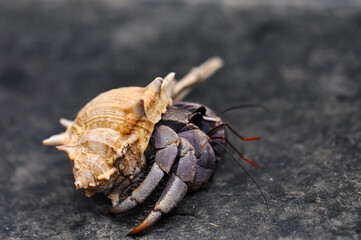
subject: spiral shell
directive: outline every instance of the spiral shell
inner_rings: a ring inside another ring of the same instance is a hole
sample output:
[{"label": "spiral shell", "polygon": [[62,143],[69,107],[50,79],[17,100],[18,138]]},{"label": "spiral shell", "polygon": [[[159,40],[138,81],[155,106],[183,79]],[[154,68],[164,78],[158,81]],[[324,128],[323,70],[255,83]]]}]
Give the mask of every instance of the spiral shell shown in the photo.
[{"label": "spiral shell", "polygon": [[[88,103],[78,114],[74,122],[61,118],[60,122],[67,130],[63,133],[53,136],[43,142],[47,145],[59,145],[57,149],[67,152],[72,162],[75,179],[75,184],[77,188],[88,188],[87,194],[90,195],[95,192],[111,188],[114,181],[107,181],[111,179],[115,179],[120,175],[131,180],[145,165],[145,159],[143,155],[153,131],[154,125],[161,119],[161,114],[166,111],[166,107],[172,103],[171,90],[174,80],[174,74],[170,73],[164,80],[157,78],[147,86],[143,88],[139,87],[128,87],[111,90],[101,94]],[[117,167],[115,162],[118,159],[120,159]]]},{"label": "spiral shell", "polygon": [[114,198],[136,178],[146,165],[144,153],[152,134],[155,124],[160,121],[162,115],[166,110],[167,106],[171,105],[173,100],[178,100],[185,96],[191,87],[196,83],[205,79],[222,66],[222,61],[218,58],[212,58],[193,70],[177,83],[174,79],[175,73],[168,74],[164,79],[158,77],[146,87],[128,87],[111,90],[101,94],[89,102],[78,114],[74,121],[61,119],[60,123],[67,128],[65,132],[53,136],[43,141],[44,145],[57,145],[57,149],[67,152],[72,164],[77,189],[84,188],[88,197],[97,192],[104,192],[115,202]]}]

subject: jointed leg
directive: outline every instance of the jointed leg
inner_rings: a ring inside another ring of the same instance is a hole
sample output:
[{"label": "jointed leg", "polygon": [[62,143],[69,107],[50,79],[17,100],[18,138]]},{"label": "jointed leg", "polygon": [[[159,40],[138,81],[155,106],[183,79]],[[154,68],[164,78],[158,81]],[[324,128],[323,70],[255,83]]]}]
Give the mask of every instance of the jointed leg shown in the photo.
[{"label": "jointed leg", "polygon": [[177,156],[178,152],[178,147],[179,139],[177,134],[173,130],[166,126],[160,126],[155,129],[151,142],[155,148],[159,149],[156,154],[154,163],[150,171],[145,179],[138,188],[134,190],[130,196],[116,206],[108,210],[113,214],[125,212],[135,207],[139,204],[144,202],[146,199],[153,191],[160,181],[164,176],[164,172],[169,173],[170,170]]},{"label": "jointed leg", "polygon": [[161,197],[157,203],[154,209],[141,224],[127,234],[130,235],[134,235],[139,233],[143,231],[154,224],[160,219],[162,215],[169,212],[182,200],[186,193],[188,188],[186,184],[177,176],[174,174],[172,174],[167,184],[166,188],[165,188]]},{"label": "jointed leg", "polygon": [[134,190],[130,196],[116,206],[110,209],[109,211],[111,214],[115,214],[125,212],[135,207],[140,203],[144,202],[146,199],[152,192],[158,184],[163,177],[164,173],[157,163],[155,162],[152,167],[152,168],[149,173],[145,179],[138,188]]},{"label": "jointed leg", "polygon": [[129,231],[129,235],[133,235],[137,234],[146,229],[154,224],[160,219],[162,215],[167,213],[171,211],[183,198],[187,192],[188,188],[187,183],[191,184],[194,180],[196,173],[197,159],[194,155],[195,151],[193,147],[186,139],[180,138],[179,153],[180,158],[175,173],[172,174],[160,198],[156,204],[153,210],[141,224],[130,232]]}]

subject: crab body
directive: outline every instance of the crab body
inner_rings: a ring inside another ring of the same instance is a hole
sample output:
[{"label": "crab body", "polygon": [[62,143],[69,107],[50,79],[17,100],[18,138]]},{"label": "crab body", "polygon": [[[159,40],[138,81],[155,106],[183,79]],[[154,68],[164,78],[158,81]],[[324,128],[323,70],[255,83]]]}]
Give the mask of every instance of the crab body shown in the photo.
[{"label": "crab body", "polygon": [[[170,73],[163,79],[157,78],[146,87],[131,87],[115,89],[101,94],[88,103],[78,114],[74,121],[61,119],[60,123],[67,128],[65,132],[51,137],[42,142],[46,145],[57,145],[57,149],[67,152],[73,166],[76,189],[84,188],[87,196],[91,196],[97,192],[104,192],[112,201],[113,207],[109,212],[114,213],[125,212],[145,201],[163,177],[169,177],[168,183],[154,209],[141,224],[129,234],[136,234],[155,223],[163,214],[172,210],[188,191],[196,190],[211,177],[222,150],[211,145],[211,135],[207,135],[214,127],[222,123],[221,119],[211,110],[199,104],[183,102],[179,102],[172,106],[173,102],[182,99],[194,84],[205,79],[222,66],[222,61],[218,58],[212,58],[191,72],[178,82],[174,78],[174,73]],[[146,167],[151,161],[153,164],[145,179],[140,183],[140,175],[144,174]],[[220,137],[225,137],[224,129],[218,129],[211,134]],[[124,197],[136,184],[140,185],[128,196]]]},{"label": "crab body", "polygon": [[146,199],[163,178],[169,177],[167,184],[153,210],[141,224],[130,232],[131,235],[139,233],[159,220],[162,215],[167,213],[175,207],[183,198],[187,192],[198,190],[201,185],[209,181],[213,174],[216,166],[216,162],[222,154],[223,149],[212,148],[211,136],[217,136],[225,137],[225,133],[224,129],[218,129],[209,135],[207,133],[223,122],[210,109],[196,103],[185,102],[181,102],[168,107],[160,122],[156,125],[146,152],[147,159],[154,159],[151,169],[142,183],[123,201],[114,203],[114,207],[109,211],[114,214],[128,211],[146,200]]}]

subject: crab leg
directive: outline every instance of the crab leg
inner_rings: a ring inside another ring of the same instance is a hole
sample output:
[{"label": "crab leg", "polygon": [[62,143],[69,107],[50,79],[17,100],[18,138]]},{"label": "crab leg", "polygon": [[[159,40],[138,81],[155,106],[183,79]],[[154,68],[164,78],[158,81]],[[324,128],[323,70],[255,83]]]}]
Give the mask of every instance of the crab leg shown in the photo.
[{"label": "crab leg", "polygon": [[162,215],[167,213],[171,211],[184,197],[188,190],[188,185],[185,183],[190,183],[193,181],[196,174],[197,164],[197,159],[194,154],[194,147],[186,140],[180,137],[179,153],[180,157],[178,165],[175,174],[172,174],[160,198],[156,204],[154,209],[140,225],[127,234],[130,235],[134,235],[139,233],[143,231],[154,224],[160,219]]},{"label": "crab leg", "polygon": [[128,235],[134,235],[139,233],[143,231],[154,224],[160,219],[162,215],[169,212],[182,200],[186,193],[188,189],[187,185],[180,178],[174,174],[172,174],[162,195],[159,200],[156,204],[154,209],[141,224],[128,233]]},{"label": "crab leg", "polygon": [[164,173],[157,163],[154,163],[149,173],[145,179],[138,188],[134,190],[130,196],[116,206],[110,209],[109,211],[111,214],[115,214],[125,212],[130,210],[137,206],[140,203],[144,202],[146,199],[152,192],[158,184],[163,177]]},{"label": "crab leg", "polygon": [[129,235],[133,235],[139,233],[155,223],[160,219],[162,215],[171,211],[183,198],[188,190],[187,183],[192,183],[196,175],[197,168],[197,159],[195,155],[195,150],[191,143],[184,138],[179,138],[177,134],[170,128],[164,125],[156,128],[154,131],[150,144],[154,146],[158,150],[155,157],[155,161],[148,175],[138,188],[134,190],[130,196],[109,211],[113,214],[128,211],[146,200],[164,176],[164,173],[169,173],[178,154],[179,160],[174,174],[172,174],[163,192],[154,209],[140,225],[129,233]]},{"label": "crab leg", "polygon": [[159,126],[154,132],[152,139],[152,143],[158,150],[155,157],[155,162],[152,167],[150,171],[145,179],[138,188],[133,191],[131,195],[122,202],[117,205],[109,210],[110,214],[115,214],[125,212],[135,207],[139,204],[144,202],[147,198],[153,191],[163,177],[164,173],[168,173],[173,165],[178,153],[178,143],[179,139],[176,133],[170,128],[166,126]]}]

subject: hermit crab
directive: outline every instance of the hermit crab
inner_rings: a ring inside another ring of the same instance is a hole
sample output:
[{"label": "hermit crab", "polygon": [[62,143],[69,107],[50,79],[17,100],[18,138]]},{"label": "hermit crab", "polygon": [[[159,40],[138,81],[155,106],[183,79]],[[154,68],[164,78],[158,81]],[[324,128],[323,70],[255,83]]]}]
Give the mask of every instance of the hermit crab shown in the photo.
[{"label": "hermit crab", "polygon": [[[60,123],[66,128],[65,132],[52,136],[42,142],[46,145],[56,145],[58,150],[65,151],[72,162],[76,189],[85,189],[85,193],[89,197],[98,192],[103,192],[111,199],[113,207],[109,211],[113,214],[125,212],[144,202],[163,179],[169,179],[155,207],[141,224],[127,234],[131,235],[138,234],[158,221],[162,215],[171,211],[183,198],[187,192],[197,190],[210,179],[214,172],[216,164],[224,150],[229,150],[223,146],[227,143],[225,123],[209,108],[197,103],[185,102],[179,102],[190,90],[193,85],[209,77],[222,66],[222,59],[215,57],[210,59],[198,67],[193,69],[179,81],[175,81],[175,73],[170,73],[163,79],[158,77],[146,87],[127,87],[111,90],[101,94],[89,102],[77,115],[74,121],[60,119]],[[259,138],[243,138],[237,135],[244,140],[255,140]],[[239,153],[243,159],[248,160]]]}]

